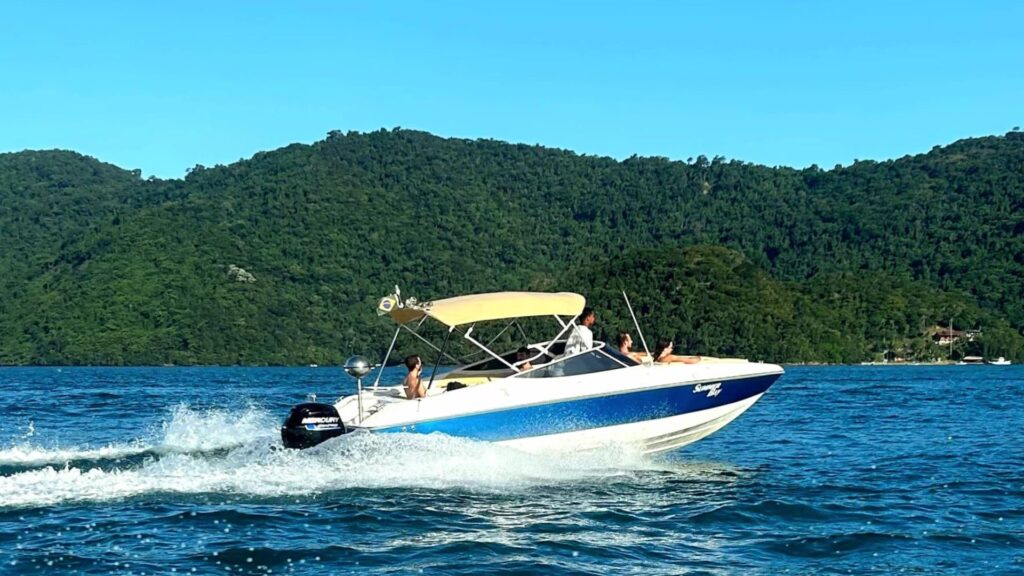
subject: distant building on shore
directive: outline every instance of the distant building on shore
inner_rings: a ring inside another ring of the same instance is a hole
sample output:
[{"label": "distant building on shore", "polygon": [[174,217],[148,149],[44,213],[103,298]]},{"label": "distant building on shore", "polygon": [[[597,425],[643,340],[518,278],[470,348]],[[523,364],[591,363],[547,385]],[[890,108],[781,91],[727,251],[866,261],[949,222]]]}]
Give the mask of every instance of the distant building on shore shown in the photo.
[{"label": "distant building on shore", "polygon": [[982,334],[981,330],[966,330],[964,331],[956,330],[951,327],[934,326],[926,331],[935,343],[941,346],[946,346],[959,341],[973,342],[978,337]]}]

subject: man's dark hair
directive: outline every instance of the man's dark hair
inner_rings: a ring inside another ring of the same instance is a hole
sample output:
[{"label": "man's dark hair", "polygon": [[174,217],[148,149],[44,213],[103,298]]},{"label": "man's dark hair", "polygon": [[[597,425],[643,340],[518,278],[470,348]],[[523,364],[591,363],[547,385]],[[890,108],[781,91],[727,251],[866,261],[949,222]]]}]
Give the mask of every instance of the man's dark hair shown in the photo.
[{"label": "man's dark hair", "polygon": [[411,371],[414,369],[419,362],[419,355],[410,355],[405,358],[404,363],[408,370]]},{"label": "man's dark hair", "polygon": [[594,309],[588,306],[589,307],[584,307],[579,317],[579,319],[581,322],[590,316],[595,314]]}]

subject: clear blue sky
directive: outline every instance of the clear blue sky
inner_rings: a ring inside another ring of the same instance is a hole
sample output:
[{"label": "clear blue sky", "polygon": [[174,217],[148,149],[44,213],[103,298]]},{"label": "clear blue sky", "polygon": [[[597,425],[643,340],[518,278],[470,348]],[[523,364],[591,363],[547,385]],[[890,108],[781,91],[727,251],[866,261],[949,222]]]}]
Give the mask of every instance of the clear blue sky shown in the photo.
[{"label": "clear blue sky", "polygon": [[295,142],[314,142],[333,129],[366,131],[399,126],[450,136],[532,143],[621,158],[634,154],[684,159],[704,153],[772,165],[828,167],[858,159],[883,159],[918,153],[963,137],[1002,133],[1024,123],[1024,2],[867,1],[743,2],[516,2],[237,2],[145,1],[7,2],[0,6],[0,150],[68,148],[150,175],[180,178],[191,165],[226,163]]}]

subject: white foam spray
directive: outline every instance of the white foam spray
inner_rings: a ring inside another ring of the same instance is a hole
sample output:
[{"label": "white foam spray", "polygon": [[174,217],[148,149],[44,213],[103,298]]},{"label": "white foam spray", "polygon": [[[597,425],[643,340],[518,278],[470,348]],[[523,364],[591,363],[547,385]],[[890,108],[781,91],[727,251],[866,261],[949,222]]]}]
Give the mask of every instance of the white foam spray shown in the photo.
[{"label": "white foam spray", "polygon": [[62,466],[81,461],[114,460],[152,452],[157,454],[210,451],[235,447],[262,437],[275,434],[272,415],[255,407],[250,407],[238,412],[216,409],[197,411],[185,405],[179,405],[172,409],[167,420],[145,437],[98,447],[76,447],[42,446],[36,443],[33,423],[28,423],[32,433],[22,436],[22,441],[0,450],[0,466],[20,466],[24,467],[52,465]]},{"label": "white foam spray", "polygon": [[[153,495],[223,494],[254,498],[311,495],[353,488],[377,488],[458,489],[501,492],[545,485],[585,481],[626,479],[638,471],[663,468],[665,464],[624,449],[579,454],[533,455],[493,444],[438,435],[353,433],[304,451],[282,449],[279,444],[278,417],[253,407],[236,413],[222,410],[199,411],[179,406],[160,428],[158,438],[95,449],[67,450],[15,447],[0,451],[0,463],[40,466],[0,477],[0,507],[48,506],[69,502],[101,502]],[[154,454],[131,465],[102,467],[85,461],[125,457],[149,451]]]}]

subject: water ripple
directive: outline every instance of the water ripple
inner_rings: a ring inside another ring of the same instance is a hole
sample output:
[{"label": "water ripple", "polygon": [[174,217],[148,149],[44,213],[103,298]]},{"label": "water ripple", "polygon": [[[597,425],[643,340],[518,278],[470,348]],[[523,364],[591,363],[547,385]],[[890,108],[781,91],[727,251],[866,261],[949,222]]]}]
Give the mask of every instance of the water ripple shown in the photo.
[{"label": "water ripple", "polygon": [[300,453],[277,447],[278,424],[288,407],[312,391],[328,398],[345,390],[339,371],[321,369],[0,369],[0,535],[0,573],[215,573],[536,574],[885,574],[904,573],[997,574],[1024,573],[1024,486],[1017,438],[1024,425],[1024,369],[987,367],[793,367],[762,401],[725,430],[683,451],[653,458],[621,451],[599,455],[533,456],[492,445],[438,436],[348,436]]}]

